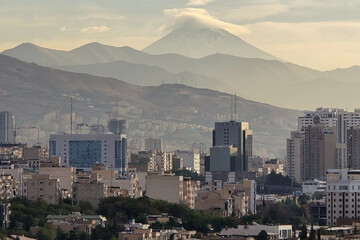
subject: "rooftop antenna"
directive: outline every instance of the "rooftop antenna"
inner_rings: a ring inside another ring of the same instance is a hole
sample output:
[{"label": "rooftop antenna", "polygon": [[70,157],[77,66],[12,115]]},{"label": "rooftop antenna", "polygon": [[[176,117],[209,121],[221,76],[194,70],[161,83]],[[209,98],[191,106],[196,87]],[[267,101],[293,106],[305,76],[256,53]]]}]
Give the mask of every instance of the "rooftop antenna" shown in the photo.
[{"label": "rooftop antenna", "polygon": [[234,109],[234,114],[235,116],[234,117],[235,123],[237,119],[236,108],[236,94],[235,92],[234,101],[234,106],[235,104]]},{"label": "rooftop antenna", "polygon": [[73,128],[73,97],[71,97],[70,113],[70,134],[72,134]]},{"label": "rooftop antenna", "polygon": [[231,99],[230,108],[230,121],[234,120],[233,119],[233,100],[231,95],[230,101]]}]

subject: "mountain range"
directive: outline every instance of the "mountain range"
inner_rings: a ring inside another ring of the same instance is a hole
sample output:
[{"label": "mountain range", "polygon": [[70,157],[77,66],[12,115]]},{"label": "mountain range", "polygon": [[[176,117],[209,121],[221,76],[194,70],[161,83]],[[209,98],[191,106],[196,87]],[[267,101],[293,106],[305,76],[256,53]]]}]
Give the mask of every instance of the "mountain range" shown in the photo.
[{"label": "mountain range", "polygon": [[[243,54],[252,58],[242,57],[221,53],[217,53],[200,58],[192,58],[173,53],[155,55],[133,49],[129,47],[113,47],[94,42],[69,51],[62,51],[43,48],[27,42],[9,50],[5,50],[3,54],[17,58],[23,61],[68,71],[90,74],[103,77],[111,77],[142,86],[157,86],[164,83],[169,84],[178,83],[200,88],[206,88],[238,95],[251,100],[263,102],[287,108],[311,110],[321,106],[326,107],[357,108],[360,104],[360,100],[349,97],[355,95],[360,87],[360,67],[355,66],[348,69],[339,69],[323,72],[282,61],[255,58],[256,54],[244,54],[248,51],[242,50]],[[181,29],[173,32],[143,50],[154,53],[162,53],[154,50],[164,46],[165,51],[172,51],[165,47],[170,44],[169,37],[174,35],[182,38],[185,50],[191,42],[193,51],[203,51],[204,55],[219,51],[226,52],[225,46],[233,46],[232,54],[236,54],[237,47],[242,46],[252,52],[253,47],[227,32],[217,29],[206,29],[190,30],[191,34],[186,34],[187,30]],[[228,39],[237,39],[238,45],[225,39],[221,45],[221,38]],[[344,92],[348,92],[340,98],[334,97]],[[213,49],[211,43],[219,47]],[[271,59],[271,57],[261,56],[264,58]],[[210,43],[204,44],[205,39]],[[207,53],[201,49],[208,49]],[[175,49],[177,44],[173,43]],[[212,36],[209,41],[209,34]]]},{"label": "mountain range", "polygon": [[[2,109],[11,111],[15,114],[18,126],[25,126],[40,125],[42,134],[45,140],[49,133],[53,132],[57,123],[53,118],[62,116],[67,124],[65,114],[69,113],[69,103],[70,96],[74,96],[74,109],[80,121],[87,122],[95,118],[102,118],[112,102],[119,102],[123,107],[124,111],[119,113],[119,117],[125,118],[129,121],[130,133],[139,128],[137,124],[148,121],[155,123],[162,122],[168,125],[175,124],[174,127],[170,128],[161,136],[172,150],[189,145],[192,141],[196,142],[201,141],[211,145],[211,131],[215,121],[228,120],[230,104],[232,95],[212,90],[195,88],[179,84],[164,84],[160,86],[145,87],[130,84],[117,79],[101,77],[85,74],[67,72],[20,61],[14,58],[0,54],[0,100],[2,104]],[[284,140],[290,130],[296,129],[296,119],[300,112],[251,101],[237,97],[237,103],[239,115],[237,120],[249,121],[251,127],[254,131],[254,144],[257,150],[267,150],[270,155],[282,156],[285,148]]]}]

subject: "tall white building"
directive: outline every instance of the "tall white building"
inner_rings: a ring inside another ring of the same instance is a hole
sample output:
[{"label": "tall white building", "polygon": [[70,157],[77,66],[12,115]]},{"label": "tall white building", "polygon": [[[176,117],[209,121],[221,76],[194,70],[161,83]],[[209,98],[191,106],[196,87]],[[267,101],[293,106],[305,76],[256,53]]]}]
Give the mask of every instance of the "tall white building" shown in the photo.
[{"label": "tall white building", "polygon": [[49,143],[50,149],[50,157],[61,157],[63,166],[72,166],[80,168],[91,168],[96,163],[102,163],[111,168],[117,168],[122,171],[126,171],[126,155],[127,143],[125,135],[111,134],[51,134]]},{"label": "tall white building", "polygon": [[183,159],[183,167],[191,170],[200,174],[200,153],[197,151],[194,152],[184,151],[177,150],[176,152],[176,156],[178,156]]},{"label": "tall white building", "polygon": [[344,169],[328,169],[327,174],[326,204],[327,210],[327,225],[332,226],[336,226],[339,219],[348,218],[360,218],[360,170],[350,170],[346,168]]}]

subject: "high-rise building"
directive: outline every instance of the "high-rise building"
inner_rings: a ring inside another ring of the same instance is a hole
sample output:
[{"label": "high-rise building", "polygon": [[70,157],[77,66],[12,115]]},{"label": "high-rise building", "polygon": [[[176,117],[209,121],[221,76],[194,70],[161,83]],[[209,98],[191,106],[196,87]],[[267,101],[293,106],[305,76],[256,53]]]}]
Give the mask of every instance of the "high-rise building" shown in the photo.
[{"label": "high-rise building", "polygon": [[[237,159],[235,162],[235,171],[241,172],[250,170],[252,166],[252,130],[249,129],[249,122],[239,122],[232,121],[228,122],[215,122],[215,129],[213,132],[213,147],[222,146],[231,146],[237,148]],[[213,161],[211,161],[212,164],[217,164]]]},{"label": "high-rise building", "polygon": [[291,138],[287,138],[287,145],[286,172],[289,177],[293,180],[300,182],[302,179],[301,168],[302,170],[301,165],[303,157],[303,151],[305,134],[301,131],[292,131],[291,134]]},{"label": "high-rise building", "polygon": [[126,155],[127,145],[126,135],[108,134],[52,134],[50,137],[50,157],[61,157],[63,166],[72,166],[82,168],[91,168],[96,163],[102,163],[111,168],[116,168],[122,171],[126,171],[127,167]]},{"label": "high-rise building", "polygon": [[108,127],[108,131],[114,134],[125,134],[126,132],[126,120],[124,119],[120,120],[114,119],[110,119],[108,122],[107,129]]},{"label": "high-rise building", "polygon": [[15,128],[15,121],[14,117],[11,112],[6,111],[4,112],[0,112],[0,143],[3,144],[14,144],[15,142],[14,132]]},{"label": "high-rise building", "polygon": [[347,145],[347,151],[349,168],[356,169],[360,169],[360,127],[352,127],[348,130]]},{"label": "high-rise building", "polygon": [[145,139],[145,151],[154,151],[158,150],[160,151],[164,150],[162,148],[163,143],[162,145],[162,139],[158,138],[149,138]]},{"label": "high-rise building", "polygon": [[334,127],[328,127],[324,124],[316,124],[314,125],[310,125],[305,128],[304,149],[304,156],[301,168],[302,180],[312,180],[316,178],[322,178],[326,177],[326,169],[334,169],[337,167],[336,154],[336,132]]}]

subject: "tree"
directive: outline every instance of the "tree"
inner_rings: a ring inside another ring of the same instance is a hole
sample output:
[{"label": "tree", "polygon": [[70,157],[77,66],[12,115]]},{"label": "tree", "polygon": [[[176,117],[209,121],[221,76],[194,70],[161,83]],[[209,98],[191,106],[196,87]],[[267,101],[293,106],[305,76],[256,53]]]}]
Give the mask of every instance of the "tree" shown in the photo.
[{"label": "tree", "polygon": [[269,238],[269,236],[265,230],[260,231],[259,233],[255,238],[255,240],[268,240]]},{"label": "tree", "polygon": [[313,229],[313,225],[311,225],[310,236],[309,235],[309,240],[315,240],[316,238],[315,234],[315,230]]},{"label": "tree", "polygon": [[308,231],[307,233],[307,228],[305,224],[303,225],[302,225],[301,229],[300,236],[299,236],[301,240],[303,240],[307,239],[307,235]]}]

